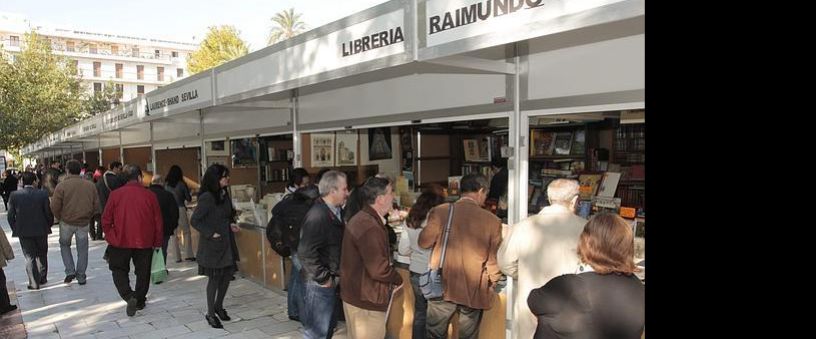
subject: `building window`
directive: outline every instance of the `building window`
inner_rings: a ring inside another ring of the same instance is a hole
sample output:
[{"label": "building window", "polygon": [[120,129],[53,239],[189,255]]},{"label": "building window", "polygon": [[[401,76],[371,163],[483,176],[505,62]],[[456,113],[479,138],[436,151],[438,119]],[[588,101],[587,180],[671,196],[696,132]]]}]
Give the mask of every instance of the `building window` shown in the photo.
[{"label": "building window", "polygon": [[164,81],[164,67],[159,66],[158,68],[157,66],[157,80],[160,81]]},{"label": "building window", "polygon": [[176,51],[172,51],[171,54],[173,58],[177,58],[178,56],[178,52]]},{"label": "building window", "polygon": [[123,76],[123,64],[117,63],[116,65],[115,63],[116,78],[122,78]]},{"label": "building window", "polygon": [[95,44],[89,44],[89,53],[93,54],[97,54],[97,45]]},{"label": "building window", "polygon": [[74,52],[75,50],[75,43],[73,41],[70,41],[66,42],[66,50],[70,52]]},{"label": "building window", "polygon": [[111,54],[113,55],[117,55],[119,54],[119,50],[118,46],[114,45],[112,45],[111,48]]},{"label": "building window", "polygon": [[20,43],[19,42],[19,36],[10,36],[10,46],[15,47],[19,47]]},{"label": "building window", "polygon": [[160,58],[161,55],[160,50],[156,49],[158,50],[155,50],[155,58]]},{"label": "building window", "polygon": [[100,94],[102,91],[102,83],[95,82],[94,84],[93,82],[94,94],[97,95],[95,94]]},{"label": "building window", "polygon": [[133,57],[139,57],[139,49],[137,47],[134,47],[131,49],[131,53]]},{"label": "building window", "polygon": [[177,77],[180,78],[184,76],[184,70],[181,68],[177,68]]},{"label": "building window", "polygon": [[144,93],[144,85],[137,85],[137,94],[139,95],[143,95]]},{"label": "building window", "polygon": [[144,66],[142,65],[137,65],[137,79],[139,80],[143,80],[144,78]]},{"label": "building window", "polygon": [[101,77],[101,62],[93,62],[93,71],[94,77]]},{"label": "building window", "polygon": [[124,89],[123,84],[115,84],[115,87],[116,95],[118,99],[122,99],[123,97],[123,93]]}]

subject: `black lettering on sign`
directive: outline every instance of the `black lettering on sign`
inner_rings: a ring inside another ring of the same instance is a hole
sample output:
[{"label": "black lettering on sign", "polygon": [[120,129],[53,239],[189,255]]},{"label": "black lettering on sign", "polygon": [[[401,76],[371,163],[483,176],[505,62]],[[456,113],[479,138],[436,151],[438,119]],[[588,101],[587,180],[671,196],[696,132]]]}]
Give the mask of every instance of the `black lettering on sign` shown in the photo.
[{"label": "black lettering on sign", "polygon": [[493,17],[497,17],[514,13],[522,9],[533,9],[544,5],[543,0],[487,0],[479,3],[457,9],[452,12],[446,12],[442,14],[429,17],[428,27],[429,35],[482,21],[486,21]]},{"label": "black lettering on sign", "polygon": [[353,55],[375,49],[380,48],[404,41],[404,37],[402,29],[399,25],[398,27],[368,35],[342,44],[341,48],[342,56],[345,57]]}]

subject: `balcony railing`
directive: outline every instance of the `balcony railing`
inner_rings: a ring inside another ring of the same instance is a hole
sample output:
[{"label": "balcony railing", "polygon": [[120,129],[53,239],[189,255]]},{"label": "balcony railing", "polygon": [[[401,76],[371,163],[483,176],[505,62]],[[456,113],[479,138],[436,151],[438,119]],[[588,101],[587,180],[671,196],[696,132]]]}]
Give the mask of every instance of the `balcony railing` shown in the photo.
[{"label": "balcony railing", "polygon": [[[96,53],[92,53],[87,46],[75,45],[70,51],[66,44],[54,42],[50,45],[53,51],[83,54],[91,56],[95,55],[106,56],[113,56],[134,58],[151,60],[166,61],[173,61],[180,58],[176,57],[172,57],[170,53],[161,53],[157,56],[154,51],[148,52],[132,53],[132,51],[123,51],[121,50],[116,53],[112,53],[110,49],[101,49],[97,47]],[[25,41],[5,39],[1,40],[4,47],[13,47],[21,49],[25,47]]]}]

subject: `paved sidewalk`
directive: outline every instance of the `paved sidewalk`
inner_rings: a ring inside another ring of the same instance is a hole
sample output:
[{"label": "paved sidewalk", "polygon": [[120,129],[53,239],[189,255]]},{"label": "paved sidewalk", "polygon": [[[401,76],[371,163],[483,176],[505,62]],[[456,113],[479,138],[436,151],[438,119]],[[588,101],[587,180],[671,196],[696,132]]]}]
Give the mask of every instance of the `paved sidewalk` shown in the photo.
[{"label": "paved sidewalk", "polygon": [[[285,292],[273,291],[241,277],[231,283],[224,305],[233,320],[224,323],[224,329],[212,329],[203,317],[206,312],[206,277],[197,275],[197,263],[191,262],[175,263],[174,255],[169,253],[169,272],[168,281],[158,285],[151,285],[147,298],[146,308],[137,312],[134,317],[128,317],[125,312],[126,303],[120,299],[113,284],[111,273],[102,257],[107,242],[90,240],[87,284],[81,287],[75,280],[69,284],[62,283],[65,275],[59,249],[57,226],[49,237],[48,265],[48,283],[39,290],[28,290],[24,262],[18,238],[12,238],[5,211],[0,214],[0,225],[14,248],[15,256],[4,270],[9,281],[13,281],[28,338],[132,338],[136,339],[163,338],[210,338],[215,337],[238,338],[303,338],[300,323],[289,320],[287,316]],[[341,328],[334,338],[346,338],[345,329]],[[136,281],[131,267],[131,285]],[[75,241],[72,247],[76,258]]]}]

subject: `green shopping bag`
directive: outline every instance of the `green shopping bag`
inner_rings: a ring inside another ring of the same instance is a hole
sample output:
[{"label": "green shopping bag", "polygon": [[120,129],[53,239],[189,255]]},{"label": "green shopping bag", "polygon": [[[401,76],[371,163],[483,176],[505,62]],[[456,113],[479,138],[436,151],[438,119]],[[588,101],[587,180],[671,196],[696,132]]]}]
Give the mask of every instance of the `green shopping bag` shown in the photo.
[{"label": "green shopping bag", "polygon": [[167,277],[167,273],[165,264],[165,260],[162,253],[161,249],[155,249],[153,254],[151,268],[151,281],[155,284],[159,284],[165,281]]}]

